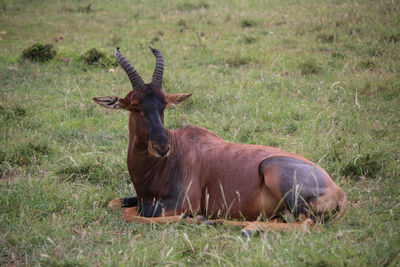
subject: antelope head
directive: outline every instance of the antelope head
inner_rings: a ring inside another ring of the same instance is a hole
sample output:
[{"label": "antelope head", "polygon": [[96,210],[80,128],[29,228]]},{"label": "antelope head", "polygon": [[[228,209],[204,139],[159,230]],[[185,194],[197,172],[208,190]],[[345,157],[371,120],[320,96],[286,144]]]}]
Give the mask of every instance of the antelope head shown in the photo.
[{"label": "antelope head", "polygon": [[192,95],[190,94],[164,94],[162,87],[162,83],[164,68],[164,58],[161,52],[151,47],[150,48],[156,59],[156,66],[150,83],[145,84],[141,77],[129,62],[125,58],[117,47],[115,51],[115,57],[126,73],[132,85],[132,90],[126,96],[122,98],[114,96],[99,97],[93,98],[96,103],[108,109],[124,109],[130,111],[142,127],[140,137],[142,141],[147,142],[148,150],[150,154],[156,157],[168,157],[171,151],[171,143],[164,127],[163,119],[164,110],[167,106],[179,104]]}]

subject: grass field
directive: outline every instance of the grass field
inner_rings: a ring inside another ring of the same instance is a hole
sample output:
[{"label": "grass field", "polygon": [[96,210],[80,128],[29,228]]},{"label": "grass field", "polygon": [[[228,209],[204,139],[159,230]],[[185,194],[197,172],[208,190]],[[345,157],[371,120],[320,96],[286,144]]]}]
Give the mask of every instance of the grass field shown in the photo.
[{"label": "grass field", "polygon": [[[11,266],[119,266],[159,265],[298,266],[400,266],[400,2],[396,0],[367,1],[310,0],[228,1],[207,0],[201,1],[42,1],[0,0],[0,265]],[[135,195],[125,164],[128,139],[128,113],[105,110],[95,104],[91,97],[110,95],[124,96],[132,88],[123,70],[108,60],[118,45],[146,81],[150,81],[155,59],[148,49],[149,44],[162,51],[166,59],[164,90],[171,93],[194,93],[185,104],[166,111],[166,126],[172,130],[187,125],[197,125],[210,129],[228,141],[267,145],[298,153],[321,165],[346,192],[349,198],[348,210],[341,221],[313,232],[262,233],[249,239],[241,236],[238,228],[210,228],[182,223],[162,226],[153,226],[124,223],[119,212],[106,210],[107,202],[114,198]],[[22,58],[23,51],[36,43],[53,44],[57,54],[49,62],[39,63]],[[81,56],[92,47],[102,51],[106,57],[100,63],[88,65]]]}]

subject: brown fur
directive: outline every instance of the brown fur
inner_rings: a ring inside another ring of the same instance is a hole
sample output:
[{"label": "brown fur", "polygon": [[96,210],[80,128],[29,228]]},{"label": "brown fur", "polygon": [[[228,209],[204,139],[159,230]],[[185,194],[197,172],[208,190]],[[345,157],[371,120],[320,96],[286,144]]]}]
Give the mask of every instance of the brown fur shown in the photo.
[{"label": "brown fur", "polygon": [[[150,184],[153,195],[149,197],[153,199],[155,194],[161,198],[167,193],[169,185],[164,182],[163,177],[156,175],[163,172],[157,168],[168,169],[170,160],[176,157],[181,158],[184,168],[183,182],[186,195],[183,205],[176,210],[177,213],[185,212],[189,214],[201,214],[207,217],[228,217],[238,219],[255,220],[262,214],[271,217],[275,215],[285,207],[283,203],[281,208],[276,206],[281,202],[282,194],[279,189],[278,177],[272,169],[267,175],[260,175],[258,167],[261,161],[271,157],[283,156],[295,158],[308,163],[312,163],[298,155],[282,151],[277,148],[253,145],[227,143],[219,137],[205,129],[198,127],[190,127],[174,131],[167,131],[172,147],[171,155],[166,158],[154,158],[147,151],[147,145],[135,142],[142,132],[141,123],[135,115],[131,113],[130,124],[131,135],[128,153],[128,167],[137,192],[139,196],[145,196]],[[341,192],[338,186],[327,176],[330,189],[330,194],[325,197],[331,199],[329,203],[323,200],[314,202],[313,209],[318,212],[334,211],[340,202]],[[208,207],[206,207],[206,197],[208,201]],[[146,180],[145,185],[140,182]]]}]

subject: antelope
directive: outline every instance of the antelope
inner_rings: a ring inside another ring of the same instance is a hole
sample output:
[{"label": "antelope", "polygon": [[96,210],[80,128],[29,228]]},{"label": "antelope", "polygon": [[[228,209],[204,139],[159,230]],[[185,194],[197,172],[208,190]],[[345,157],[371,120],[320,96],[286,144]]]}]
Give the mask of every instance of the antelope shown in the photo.
[{"label": "antelope", "polygon": [[322,220],[337,221],[346,210],[347,198],[343,190],[335,184],[326,171],[316,164],[297,154],[286,152],[273,147],[225,142],[222,138],[208,130],[197,126],[188,126],[173,131],[164,127],[164,111],[167,107],[177,105],[189,98],[193,94],[167,94],[163,92],[162,83],[164,68],[164,58],[161,52],[151,47],[149,48],[157,60],[151,83],[144,83],[140,75],[121,53],[118,46],[115,51],[115,57],[128,76],[133,89],[125,97],[109,96],[92,98],[96,103],[108,109],[124,109],[129,111],[129,141],[127,157],[128,170],[137,195],[135,198],[116,198],[109,203],[109,208],[123,208],[123,218],[128,221],[151,223],[166,223],[179,220],[182,213],[186,216],[200,216],[201,220],[208,222],[220,222],[224,219],[235,219],[250,232],[260,227],[260,218],[266,218],[270,228],[279,230],[289,228],[290,223],[279,224],[274,228],[268,219],[279,218],[306,218],[313,221]]}]

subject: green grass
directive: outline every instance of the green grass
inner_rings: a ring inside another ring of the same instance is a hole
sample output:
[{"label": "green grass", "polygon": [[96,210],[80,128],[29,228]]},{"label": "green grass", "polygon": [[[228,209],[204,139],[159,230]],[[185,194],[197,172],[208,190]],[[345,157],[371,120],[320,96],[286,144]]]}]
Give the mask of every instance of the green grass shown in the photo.
[{"label": "green grass", "polygon": [[[400,239],[400,47],[400,6],[398,1],[305,1],[215,1],[44,1],[0,0],[0,265],[110,266],[167,265],[310,265],[319,266],[362,265],[399,265]],[[310,233],[293,232],[283,233],[266,232],[248,239],[240,236],[239,228],[210,228],[182,223],[163,226],[151,226],[122,222],[119,212],[106,210],[107,202],[116,197],[135,195],[126,167],[127,134],[127,112],[114,112],[97,107],[91,97],[110,95],[124,96],[130,89],[130,83],[121,69],[110,64],[86,65],[82,58],[86,51],[95,48],[108,60],[117,45],[147,82],[151,79],[155,59],[148,49],[149,44],[162,51],[166,59],[165,92],[194,94],[187,103],[166,112],[166,126],[173,129],[188,125],[198,125],[208,128],[228,141],[268,145],[301,154],[324,167],[349,196],[348,210],[340,222]],[[21,59],[23,51],[36,43],[52,44],[57,53],[53,59],[43,64]]]}]

